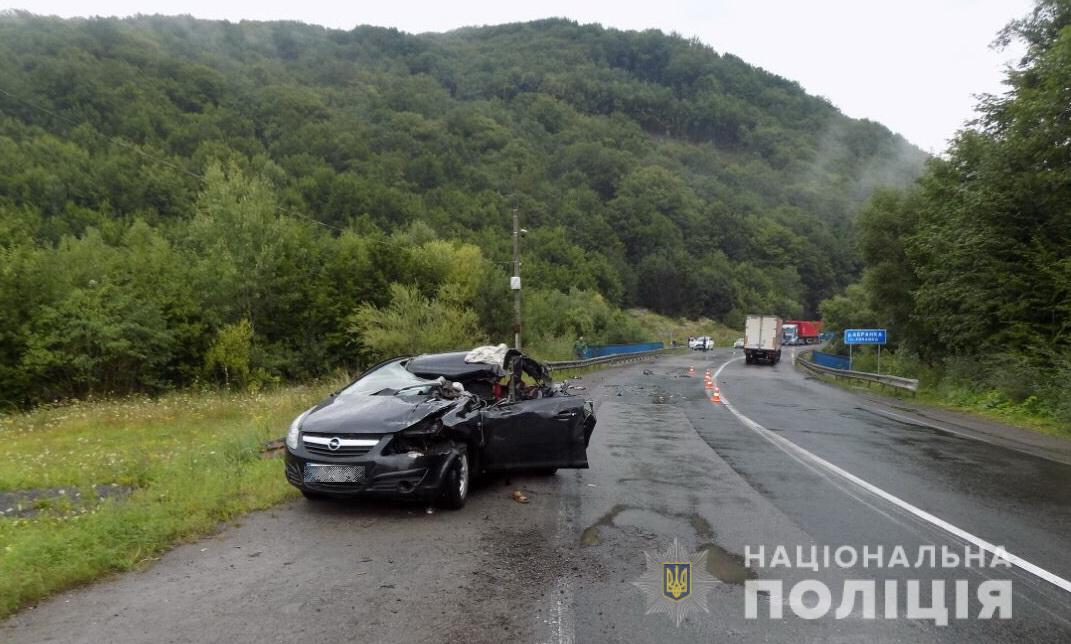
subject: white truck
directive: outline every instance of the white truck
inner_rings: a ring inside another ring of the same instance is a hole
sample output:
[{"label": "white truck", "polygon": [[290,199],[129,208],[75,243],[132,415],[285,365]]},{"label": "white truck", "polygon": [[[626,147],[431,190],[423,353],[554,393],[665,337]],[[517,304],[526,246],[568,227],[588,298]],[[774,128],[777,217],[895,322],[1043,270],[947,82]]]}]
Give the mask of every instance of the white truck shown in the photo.
[{"label": "white truck", "polygon": [[778,363],[781,357],[782,327],[782,320],[776,316],[748,315],[746,319],[744,342],[745,360],[747,364],[754,364],[758,362],[763,362],[773,365]]}]

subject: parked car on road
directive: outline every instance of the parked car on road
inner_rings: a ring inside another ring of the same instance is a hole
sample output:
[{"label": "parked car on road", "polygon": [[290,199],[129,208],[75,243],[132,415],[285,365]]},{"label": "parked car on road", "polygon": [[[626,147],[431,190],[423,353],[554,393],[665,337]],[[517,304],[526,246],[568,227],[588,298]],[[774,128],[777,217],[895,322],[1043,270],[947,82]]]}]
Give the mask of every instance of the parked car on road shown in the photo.
[{"label": "parked car on road", "polygon": [[736,349],[740,349],[744,348],[745,344],[744,338],[738,338],[734,343],[733,348]]},{"label": "parked car on road", "polygon": [[477,350],[397,358],[381,363],[293,420],[286,437],[285,473],[287,480],[311,500],[327,496],[384,496],[419,499],[456,509],[464,505],[472,479],[482,472],[528,470],[551,474],[559,468],[588,468],[586,449],[596,422],[591,401],[569,394],[567,385],[554,386],[545,365],[500,344],[501,352],[492,362],[467,362]]},{"label": "parked car on road", "polygon": [[700,336],[689,340],[689,348],[693,350],[699,350],[706,351],[714,348],[714,341],[708,336]]}]

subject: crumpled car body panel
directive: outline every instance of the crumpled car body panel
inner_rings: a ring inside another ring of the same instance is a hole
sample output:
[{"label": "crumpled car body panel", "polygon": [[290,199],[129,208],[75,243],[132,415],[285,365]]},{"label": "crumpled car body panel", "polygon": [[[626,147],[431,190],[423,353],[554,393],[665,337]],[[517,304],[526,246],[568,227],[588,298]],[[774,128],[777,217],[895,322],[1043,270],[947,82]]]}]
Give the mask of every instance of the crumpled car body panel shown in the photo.
[{"label": "crumpled car body panel", "polygon": [[413,400],[416,397],[384,396],[331,397],[319,404],[302,422],[302,431],[343,435],[356,434],[383,434],[394,433],[418,424],[427,418],[457,405],[459,401],[424,399]]}]

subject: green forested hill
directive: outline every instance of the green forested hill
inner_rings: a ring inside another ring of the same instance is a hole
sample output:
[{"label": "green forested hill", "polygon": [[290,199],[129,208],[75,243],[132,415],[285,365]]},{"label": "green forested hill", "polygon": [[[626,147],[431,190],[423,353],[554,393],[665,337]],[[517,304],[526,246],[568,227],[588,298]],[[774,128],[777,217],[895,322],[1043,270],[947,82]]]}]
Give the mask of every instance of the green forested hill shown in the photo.
[{"label": "green forested hill", "polygon": [[636,333],[614,320],[619,306],[642,306],[673,315],[707,315],[735,324],[751,310],[813,315],[818,303],[857,278],[860,264],[852,237],[855,212],[876,186],[906,186],[921,172],[924,154],[876,123],[851,119],[787,81],[696,42],[656,32],[622,32],[558,19],[417,36],[371,26],[341,31],[293,23],[228,23],[179,18],[61,20],[7,12],[0,20],[0,401],[21,402],[47,396],[156,387],[218,375],[228,360],[265,376],[300,377],[366,359],[417,339],[377,337],[400,320],[423,319],[421,342],[439,326],[442,336],[429,345],[456,343],[459,332],[500,341],[509,331],[506,279],[511,208],[518,208],[526,228],[524,267],[529,333],[549,340],[586,332],[597,340],[627,339]]}]

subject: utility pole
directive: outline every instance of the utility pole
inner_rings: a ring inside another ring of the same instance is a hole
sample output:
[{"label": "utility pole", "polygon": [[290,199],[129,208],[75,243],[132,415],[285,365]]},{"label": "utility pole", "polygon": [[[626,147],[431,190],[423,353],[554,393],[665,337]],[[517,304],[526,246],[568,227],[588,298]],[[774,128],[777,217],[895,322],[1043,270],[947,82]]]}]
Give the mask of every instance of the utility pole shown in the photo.
[{"label": "utility pole", "polygon": [[510,281],[510,286],[514,294],[514,348],[520,351],[522,347],[521,334],[521,292],[520,269],[520,240],[521,232],[519,221],[518,211],[515,207],[512,211],[513,229],[513,275]]}]

